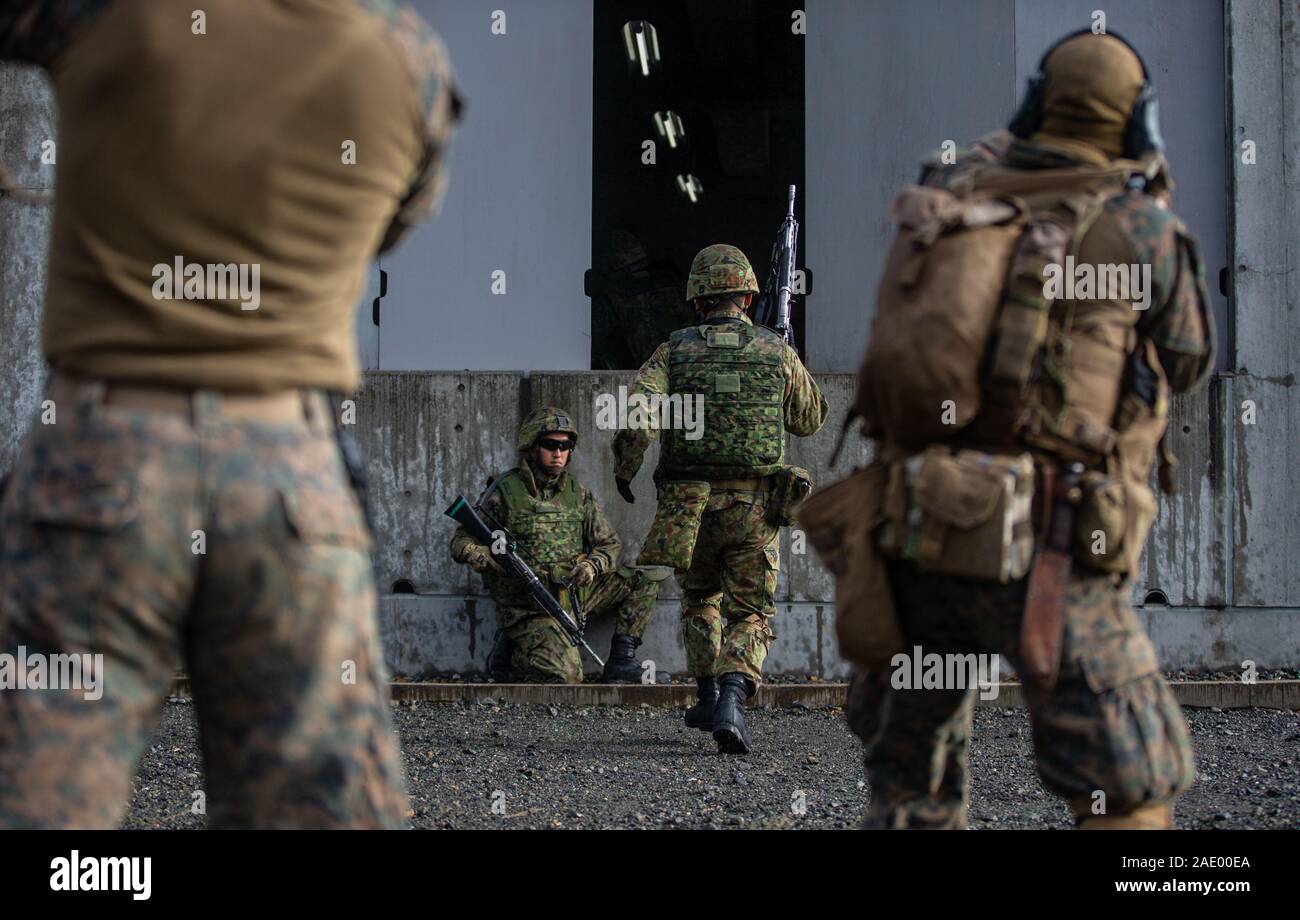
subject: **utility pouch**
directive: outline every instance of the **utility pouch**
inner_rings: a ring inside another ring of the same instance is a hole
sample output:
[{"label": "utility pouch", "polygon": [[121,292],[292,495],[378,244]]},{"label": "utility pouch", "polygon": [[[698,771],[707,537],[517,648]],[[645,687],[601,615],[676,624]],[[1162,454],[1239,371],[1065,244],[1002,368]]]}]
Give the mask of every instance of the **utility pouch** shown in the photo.
[{"label": "utility pouch", "polygon": [[637,561],[638,566],[667,566],[679,571],[690,568],[702,517],[712,490],[708,481],[671,481],[660,484],[656,514]]},{"label": "utility pouch", "polygon": [[1033,560],[1034,541],[1031,512],[1034,483],[1034,466],[1030,455],[992,455],[966,449],[953,453],[947,447],[937,446],[892,465],[886,500],[887,516],[879,534],[881,551],[892,558],[914,561],[921,570],[1003,583],[1020,579],[1028,572]]},{"label": "utility pouch", "polygon": [[1081,566],[1099,572],[1123,572],[1135,578],[1143,546],[1157,515],[1157,506],[1153,492],[1144,485],[1111,479],[1099,472],[1090,472],[1083,477],[1081,498],[1076,517],[1074,539],[1074,557]]},{"label": "utility pouch", "polygon": [[887,663],[904,645],[888,579],[885,561],[876,547],[874,532],[884,519],[889,466],[880,463],[857,472],[813,494],[800,505],[794,516],[820,558],[835,577],[835,624],[840,653],[845,659],[868,667]]},{"label": "utility pouch", "polygon": [[791,526],[795,521],[795,513],[799,505],[812,493],[814,486],[810,473],[804,469],[790,466],[784,468],[773,475],[773,486],[767,509],[767,521],[775,527]]},{"label": "utility pouch", "polygon": [[1094,471],[1084,474],[1081,483],[1081,496],[1075,518],[1074,555],[1079,564],[1091,570],[1109,572],[1123,570],[1125,560],[1124,549],[1126,521],[1126,500],[1122,483],[1108,477],[1103,473]]}]

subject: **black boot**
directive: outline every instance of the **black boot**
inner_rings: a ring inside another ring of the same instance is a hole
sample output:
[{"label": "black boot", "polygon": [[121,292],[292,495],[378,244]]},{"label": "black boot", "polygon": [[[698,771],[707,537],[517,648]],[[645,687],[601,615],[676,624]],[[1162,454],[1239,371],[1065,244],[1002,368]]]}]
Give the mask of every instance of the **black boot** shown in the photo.
[{"label": "black boot", "polygon": [[513,641],[504,630],[498,630],[495,636],[493,646],[488,656],[487,667],[490,676],[493,681],[499,683],[509,683],[513,680],[512,658],[514,647]]},{"label": "black boot", "polygon": [[750,694],[748,680],[743,674],[733,672],[723,675],[720,679],[719,695],[714,715],[713,737],[718,744],[720,753],[731,754],[748,754],[751,749],[751,742],[744,720],[744,701]]},{"label": "black boot", "polygon": [[719,696],[718,681],[712,677],[697,678],[697,703],[685,711],[685,726],[707,731],[712,731],[714,726],[714,712]]},{"label": "black boot", "polygon": [[602,672],[601,681],[605,683],[640,683],[642,671],[634,653],[641,643],[640,639],[629,635],[615,634],[612,639],[610,652]]}]

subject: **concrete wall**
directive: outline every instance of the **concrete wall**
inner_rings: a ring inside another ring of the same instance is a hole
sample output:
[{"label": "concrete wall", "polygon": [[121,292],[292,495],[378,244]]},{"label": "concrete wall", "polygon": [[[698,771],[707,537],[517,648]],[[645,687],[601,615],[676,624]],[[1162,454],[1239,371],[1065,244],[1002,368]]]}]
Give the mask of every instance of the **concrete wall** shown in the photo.
[{"label": "concrete wall", "polygon": [[[607,460],[613,432],[594,430],[594,398],[630,383],[633,375],[620,372],[534,374],[506,373],[379,373],[369,373],[357,403],[357,434],[366,450],[378,533],[377,566],[381,592],[407,581],[417,594],[388,594],[381,604],[381,622],[391,666],[401,675],[416,676],[481,670],[494,630],[493,606],[477,574],[451,561],[446,549],[455,526],[442,513],[460,493],[473,499],[489,477],[514,465],[513,434],[527,408],[546,403],[568,409],[584,434],[571,468],[596,497],[623,538],[626,556],[634,559],[653,516],[655,446],[632,486],[639,501],[627,506],[617,494]],[[1225,590],[1214,574],[1230,555],[1221,545],[1200,546],[1181,524],[1190,507],[1199,520],[1216,518],[1205,505],[1223,492],[1195,462],[1178,467],[1179,496],[1164,504],[1160,522],[1148,545],[1143,578],[1133,587],[1140,604],[1151,590],[1161,590],[1171,603],[1145,606],[1141,611],[1166,667],[1234,668],[1247,658],[1263,668],[1300,664],[1300,614],[1292,604],[1273,604],[1268,609],[1222,606],[1191,600],[1204,592],[1220,598]],[[834,647],[834,584],[828,571],[785,530],[781,538],[782,573],[778,582],[776,632],[768,673],[836,679],[847,673]],[[856,381],[850,374],[817,374],[817,380],[832,407],[832,416],[816,437],[789,440],[788,462],[807,468],[819,484],[827,484],[869,459],[862,439],[851,438],[836,468],[828,462]],[[677,628],[680,592],[674,579],[667,581],[642,653],[663,673],[681,673],[686,663]],[[592,643],[600,652],[611,631],[608,621],[592,629]],[[1206,551],[1221,565],[1209,573],[1195,563]],[[1179,412],[1203,411],[1190,403]]]},{"label": "concrete wall", "polygon": [[[1231,180],[1229,194],[1233,209],[1231,232],[1233,306],[1232,373],[1224,378],[1223,442],[1230,455],[1228,463],[1232,561],[1226,573],[1233,603],[1255,607],[1300,605],[1300,466],[1296,461],[1300,430],[1300,403],[1296,388],[1297,359],[1300,355],[1300,168],[1300,5],[1293,1],[1231,0],[1228,7]],[[1247,143],[1253,147],[1255,163],[1247,163]]]},{"label": "concrete wall", "polygon": [[[40,322],[52,213],[51,206],[25,202],[7,196],[0,198],[0,476],[11,467],[42,393],[45,369],[40,347]],[[42,142],[54,139],[56,132],[55,106],[45,76],[35,68],[0,66],[0,162],[6,165],[20,188],[43,193],[53,190],[54,166],[41,164]]]}]

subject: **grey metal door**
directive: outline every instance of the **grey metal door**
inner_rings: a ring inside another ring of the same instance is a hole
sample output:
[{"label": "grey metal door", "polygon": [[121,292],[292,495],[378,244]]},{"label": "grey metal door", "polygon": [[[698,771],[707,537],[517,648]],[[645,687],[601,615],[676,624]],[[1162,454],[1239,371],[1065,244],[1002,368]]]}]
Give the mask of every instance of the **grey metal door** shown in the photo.
[{"label": "grey metal door", "polygon": [[[452,150],[450,184],[440,217],[415,232],[396,252],[382,259],[388,290],[381,303],[377,366],[383,370],[584,370],[590,367],[590,305],[583,291],[583,273],[591,266],[592,0],[535,0],[506,5],[494,0],[413,0],[413,6],[434,25],[448,47],[469,106]],[[504,21],[504,33],[492,26]]]}]

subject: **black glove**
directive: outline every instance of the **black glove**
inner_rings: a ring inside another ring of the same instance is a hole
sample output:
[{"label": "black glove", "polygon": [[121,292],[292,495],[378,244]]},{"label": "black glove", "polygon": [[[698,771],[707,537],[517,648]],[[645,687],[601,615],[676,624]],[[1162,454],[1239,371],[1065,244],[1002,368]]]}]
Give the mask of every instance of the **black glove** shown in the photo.
[{"label": "black glove", "polygon": [[631,481],[616,477],[616,483],[618,491],[621,496],[628,504],[635,504],[635,497],[631,489]]}]

